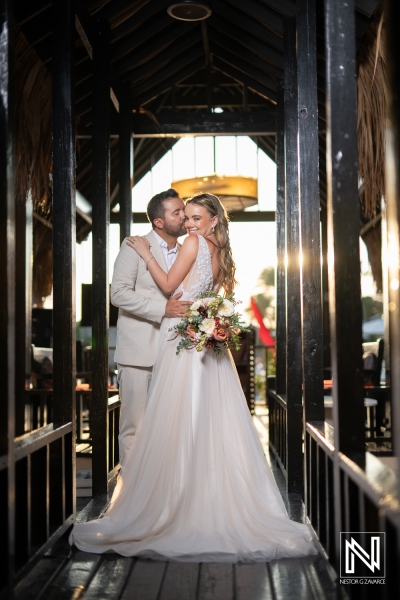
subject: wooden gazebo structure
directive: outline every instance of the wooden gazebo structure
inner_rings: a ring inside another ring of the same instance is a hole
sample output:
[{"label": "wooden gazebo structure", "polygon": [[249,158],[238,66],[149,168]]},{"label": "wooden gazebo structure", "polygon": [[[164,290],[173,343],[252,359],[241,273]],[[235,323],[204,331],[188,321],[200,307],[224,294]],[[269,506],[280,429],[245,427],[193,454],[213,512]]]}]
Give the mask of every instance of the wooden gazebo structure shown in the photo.
[{"label": "wooden gazebo structure", "polygon": [[[270,442],[289,494],[297,494],[305,504],[307,518],[331,563],[340,570],[340,531],[386,532],[387,585],[374,587],[374,597],[395,597],[399,593],[400,521],[398,473],[366,449],[363,398],[359,238],[361,233],[368,247],[375,279],[385,296],[387,387],[391,395],[393,459],[400,459],[400,248],[400,115],[399,8],[397,0],[322,0],[206,0],[202,3],[137,0],[66,0],[62,2],[0,0],[0,247],[3,293],[0,298],[0,355],[5,375],[0,413],[1,555],[5,570],[0,584],[11,592],[38,557],[68,530],[75,516],[75,404],[76,370],[75,319],[75,242],[93,233],[93,391],[93,492],[96,497],[107,493],[110,474],[117,468],[116,433],[118,402],[108,403],[108,228],[111,218],[119,220],[121,240],[128,234],[132,219],[131,188],[181,135],[250,135],[277,164],[278,180],[276,216],[278,253],[277,292],[277,376],[269,391],[270,420],[279,425],[279,436]],[[34,271],[37,298],[49,284],[53,286],[53,347],[54,363],[53,422],[34,431],[24,432],[24,399]],[[332,371],[333,428],[324,423],[323,379],[326,366]],[[204,3],[212,10],[206,19],[186,20],[200,15]],[[272,215],[243,213],[236,218],[268,218]],[[77,192],[86,199],[89,211],[76,202]],[[38,247],[32,267],[32,230]],[[357,589],[350,586],[347,593],[356,598]],[[166,10],[177,4],[175,16]],[[119,213],[109,213],[119,203]]]}]

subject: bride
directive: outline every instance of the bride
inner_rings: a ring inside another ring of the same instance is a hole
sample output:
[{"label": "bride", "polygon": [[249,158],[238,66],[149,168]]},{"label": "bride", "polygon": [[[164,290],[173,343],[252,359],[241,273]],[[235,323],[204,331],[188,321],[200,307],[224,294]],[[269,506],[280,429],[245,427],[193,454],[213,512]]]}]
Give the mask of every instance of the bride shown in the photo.
[{"label": "bride", "polygon": [[[164,319],[158,357],[154,367],[143,422],[132,453],[122,469],[108,509],[99,519],[75,525],[69,538],[70,543],[85,551],[99,553],[114,551],[122,555],[190,562],[205,562],[269,561],[277,558],[316,554],[308,526],[290,520],[271,471],[266,461],[260,441],[247,406],[230,352],[215,355],[212,351],[183,350],[176,356],[178,340],[170,330],[180,319]],[[137,236],[127,239],[127,243],[141,256],[154,280],[164,292],[184,291],[181,299],[195,300],[197,293],[223,288],[228,295],[233,291],[235,268],[230,249],[227,215],[218,198],[210,194],[199,194],[188,201],[185,207],[187,236],[168,274],[158,265],[146,240]]]}]

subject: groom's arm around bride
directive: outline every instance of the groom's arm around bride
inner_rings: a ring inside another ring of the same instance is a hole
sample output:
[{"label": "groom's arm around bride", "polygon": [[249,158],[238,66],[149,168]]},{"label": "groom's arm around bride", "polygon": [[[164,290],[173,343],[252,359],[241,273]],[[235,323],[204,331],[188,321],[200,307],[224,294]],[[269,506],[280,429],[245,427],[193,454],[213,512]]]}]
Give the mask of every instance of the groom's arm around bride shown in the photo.
[{"label": "groom's arm around bride", "polygon": [[[171,298],[156,285],[144,262],[124,241],[115,262],[111,290],[111,303],[119,309],[115,358],[118,368],[119,393],[121,402],[119,441],[120,459],[122,467],[128,451],[132,448],[135,437],[140,427],[145,407],[147,392],[150,383],[152,368],[157,356],[160,325],[163,317],[180,317],[185,313],[187,303],[179,301],[181,294],[177,294]],[[145,237],[148,241],[157,260],[166,272],[167,266],[160,243],[165,236],[164,223],[168,224],[169,216],[169,206],[183,212],[183,203],[174,190],[169,190],[154,197],[148,205],[160,205],[163,217],[152,220],[153,229]],[[170,198],[169,194],[174,192],[177,197]],[[151,220],[151,210],[148,214]]]}]

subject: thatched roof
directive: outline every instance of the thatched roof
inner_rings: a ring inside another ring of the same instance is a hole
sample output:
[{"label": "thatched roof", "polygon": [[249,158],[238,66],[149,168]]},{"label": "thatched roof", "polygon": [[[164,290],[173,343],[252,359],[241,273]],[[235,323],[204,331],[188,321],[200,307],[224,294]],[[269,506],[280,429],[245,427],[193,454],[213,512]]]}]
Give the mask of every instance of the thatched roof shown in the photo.
[{"label": "thatched roof", "polygon": [[375,13],[375,19],[371,26],[366,32],[358,53],[358,74],[357,81],[358,103],[358,128],[359,175],[363,183],[363,191],[361,195],[362,210],[365,218],[372,218],[380,208],[380,200],[384,196],[385,184],[385,135],[387,98],[386,79],[386,65],[384,41],[382,34],[383,20],[383,14],[381,8]]},{"label": "thatched roof", "polygon": [[14,58],[15,64],[15,186],[17,203],[25,202],[30,190],[35,217],[33,225],[34,248],[33,255],[33,281],[32,300],[34,305],[41,306],[44,298],[52,292],[52,242],[51,219],[51,185],[52,135],[51,118],[52,86],[51,75],[17,26],[15,34]]},{"label": "thatched roof", "polygon": [[18,201],[25,202],[29,189],[31,193],[35,212],[48,219],[51,211],[51,187],[50,174],[51,168],[52,136],[51,119],[52,85],[50,73],[30,45],[21,31],[17,29],[15,37],[15,134],[16,196]]},{"label": "thatched roof", "polygon": [[387,97],[386,74],[386,64],[384,40],[382,33],[385,22],[381,3],[374,15],[374,21],[364,35],[363,42],[360,46],[358,53],[358,75],[357,79],[358,105],[358,141],[359,175],[362,184],[360,190],[361,218],[361,236],[366,245],[372,273],[378,292],[382,291],[381,226],[380,212],[381,208],[381,201],[385,193],[385,136]]}]

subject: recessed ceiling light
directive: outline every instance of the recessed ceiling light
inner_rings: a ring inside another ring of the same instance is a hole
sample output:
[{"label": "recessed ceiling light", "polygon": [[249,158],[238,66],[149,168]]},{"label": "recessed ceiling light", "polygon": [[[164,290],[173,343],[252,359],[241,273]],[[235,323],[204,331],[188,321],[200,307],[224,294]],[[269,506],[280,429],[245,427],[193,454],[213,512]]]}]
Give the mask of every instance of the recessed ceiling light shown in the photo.
[{"label": "recessed ceiling light", "polygon": [[198,21],[203,20],[209,17],[212,13],[212,11],[207,5],[189,0],[177,3],[170,5],[167,9],[168,14],[173,18],[178,20],[189,21]]}]

